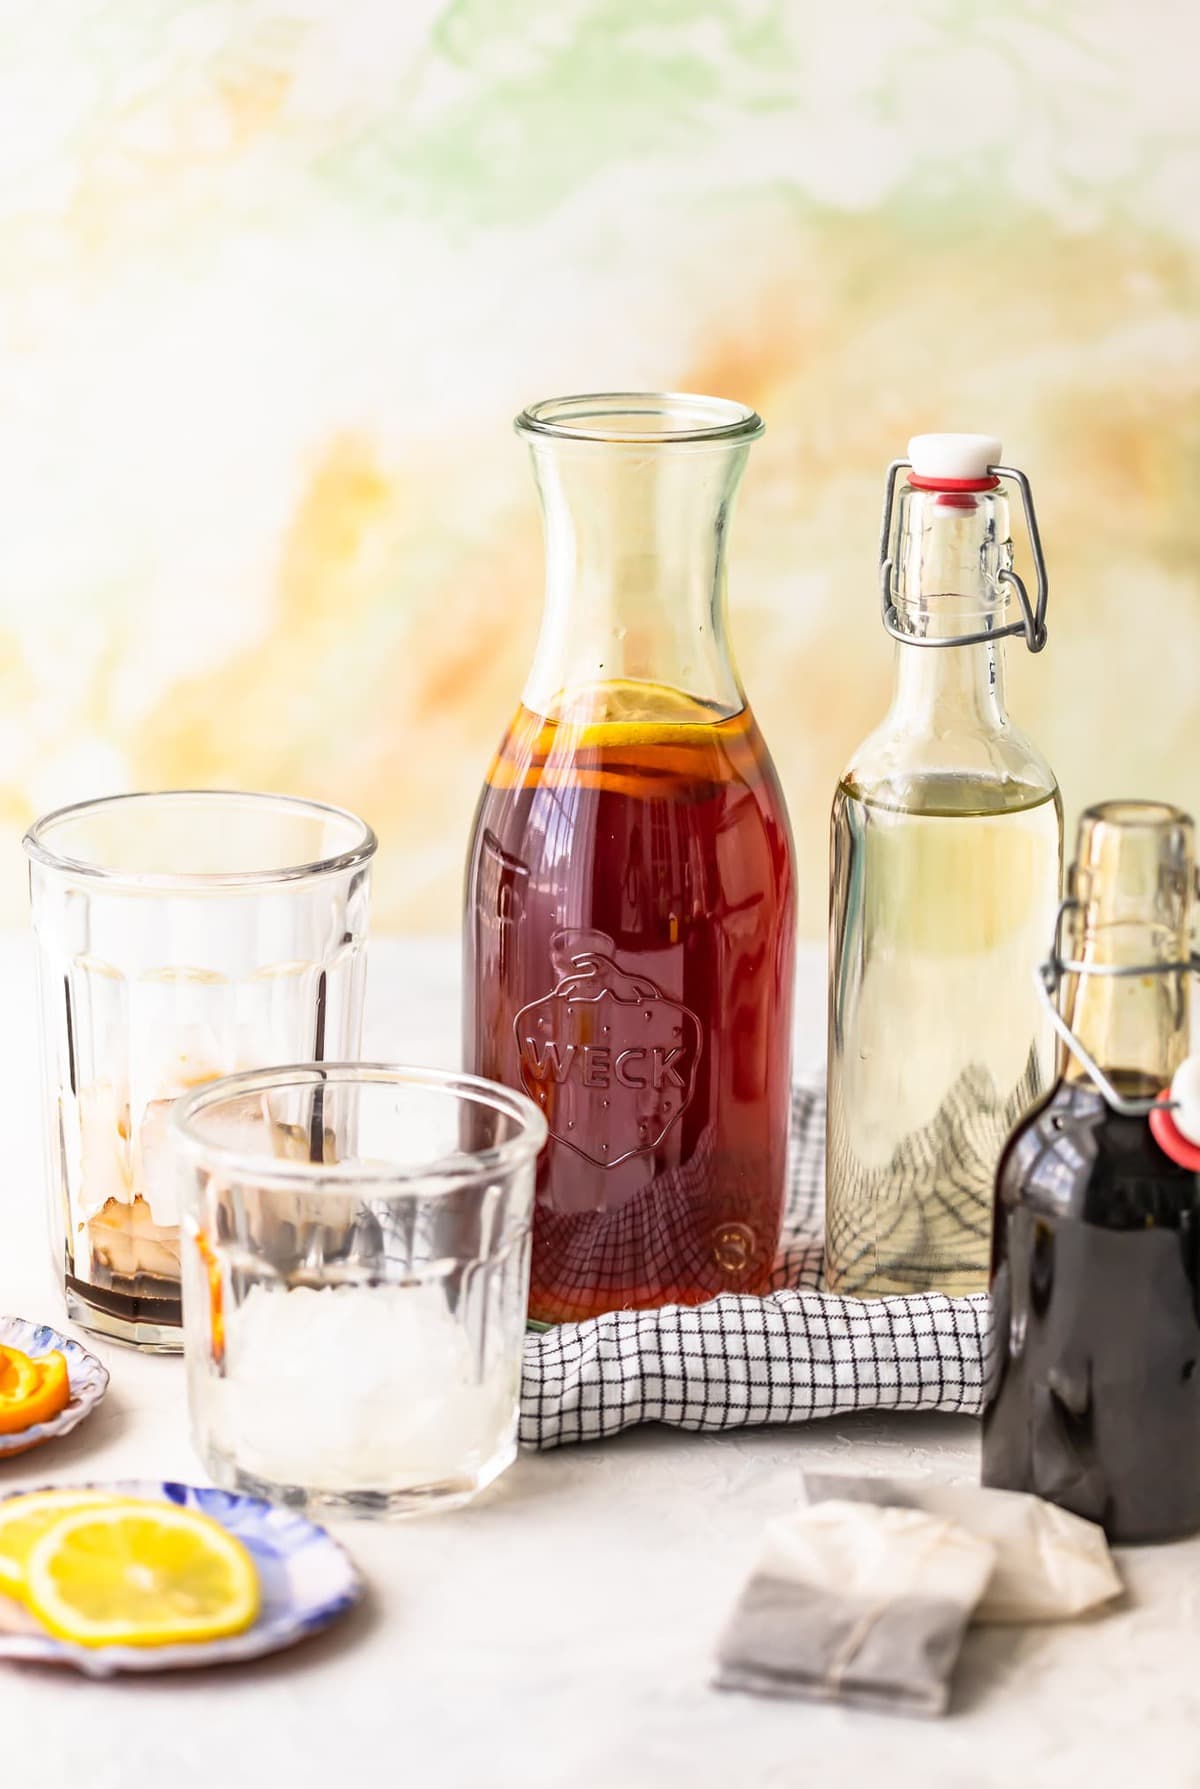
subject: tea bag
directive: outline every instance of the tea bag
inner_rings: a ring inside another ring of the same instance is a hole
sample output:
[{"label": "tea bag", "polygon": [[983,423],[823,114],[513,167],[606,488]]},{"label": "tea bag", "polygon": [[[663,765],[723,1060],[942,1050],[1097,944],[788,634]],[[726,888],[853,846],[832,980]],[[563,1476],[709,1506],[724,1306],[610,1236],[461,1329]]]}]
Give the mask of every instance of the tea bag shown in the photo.
[{"label": "tea bag", "polygon": [[830,1499],[769,1523],[763,1551],[719,1643],[716,1687],[783,1697],[804,1697],[928,1715],[942,1714],[948,1704],[950,1679],[970,1615],[994,1568],[995,1548],[949,1520],[917,1510],[879,1507],[860,1502]]},{"label": "tea bag", "polygon": [[1070,1619],[1122,1595],[1123,1588],[1101,1527],[1030,1494],[970,1486],[943,1485],[916,1480],[817,1474],[805,1474],[804,1487],[811,1507],[829,1500],[862,1502],[877,1506],[918,1510],[949,1520],[995,1547],[996,1567],[972,1619],[979,1623],[1037,1622]]}]

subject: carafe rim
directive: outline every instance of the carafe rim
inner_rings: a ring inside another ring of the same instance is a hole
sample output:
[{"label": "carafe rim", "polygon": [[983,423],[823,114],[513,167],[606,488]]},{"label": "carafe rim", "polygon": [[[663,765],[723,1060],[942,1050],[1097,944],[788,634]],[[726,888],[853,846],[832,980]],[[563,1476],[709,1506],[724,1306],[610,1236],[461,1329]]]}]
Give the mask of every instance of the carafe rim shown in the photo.
[{"label": "carafe rim", "polygon": [[541,441],[558,441],[609,447],[725,446],[758,440],[766,427],[754,408],[731,399],[681,392],[615,392],[579,394],[541,400],[526,407],[514,421],[514,429],[533,445]]}]

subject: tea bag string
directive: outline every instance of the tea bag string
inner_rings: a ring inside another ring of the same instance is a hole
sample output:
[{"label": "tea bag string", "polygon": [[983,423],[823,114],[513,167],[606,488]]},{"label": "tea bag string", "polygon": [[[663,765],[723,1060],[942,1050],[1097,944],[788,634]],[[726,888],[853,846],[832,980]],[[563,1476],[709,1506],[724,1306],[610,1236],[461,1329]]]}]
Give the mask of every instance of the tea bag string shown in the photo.
[{"label": "tea bag string", "polygon": [[[895,1596],[878,1598],[865,1608],[835,1653],[823,1678],[823,1686],[834,1700],[840,1696],[846,1674],[850,1668],[872,1630],[895,1600]],[[919,1579],[921,1568],[937,1550],[946,1537],[944,1532],[928,1539],[914,1557],[912,1576]]]},{"label": "tea bag string", "polygon": [[880,1601],[869,1606],[862,1614],[833,1656],[823,1681],[832,1699],[840,1697],[845,1675],[871,1631],[887,1608],[887,1601]]}]

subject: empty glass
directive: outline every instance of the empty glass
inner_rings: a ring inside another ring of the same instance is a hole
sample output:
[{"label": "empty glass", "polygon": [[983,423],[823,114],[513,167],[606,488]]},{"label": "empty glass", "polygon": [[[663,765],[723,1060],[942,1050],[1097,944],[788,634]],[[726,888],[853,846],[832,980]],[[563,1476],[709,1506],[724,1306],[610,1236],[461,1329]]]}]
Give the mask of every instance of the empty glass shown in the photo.
[{"label": "empty glass", "polygon": [[546,1121],[525,1096],[472,1076],[371,1064],[302,1065],[231,1077],[181,1099],[173,1111],[183,1225],[184,1315],[192,1432],[207,1469],[217,1484],[284,1502],[356,1513],[408,1513],[463,1503],[496,1478],[515,1456],[536,1156],[546,1137]]},{"label": "empty glass", "polygon": [[90,1330],[153,1349],[182,1347],[176,1190],[165,1125],[171,1104],[182,1091],[240,1069],[301,1059],[352,1056],[360,1048],[370,865],[377,843],[369,826],[346,811],[290,797],[247,793],[175,792],[114,797],[57,811],[39,820],[25,837],[37,954],[52,1245],[63,1268],[69,1316]]}]

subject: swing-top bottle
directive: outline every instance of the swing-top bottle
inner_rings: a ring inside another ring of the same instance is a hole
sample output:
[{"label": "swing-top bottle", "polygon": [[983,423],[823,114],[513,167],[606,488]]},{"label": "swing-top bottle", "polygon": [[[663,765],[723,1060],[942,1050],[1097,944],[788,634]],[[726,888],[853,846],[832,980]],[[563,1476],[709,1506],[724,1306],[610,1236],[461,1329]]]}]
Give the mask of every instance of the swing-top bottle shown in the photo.
[{"label": "swing-top bottle", "polygon": [[[837,787],[832,812],[828,1072],[826,1275],[833,1290],[866,1296],[934,1290],[958,1295],[986,1289],[995,1169],[1007,1133],[1049,1083],[1053,1065],[1052,1035],[1036,1000],[1035,974],[1060,891],[1062,808],[1054,775],[1038,749],[1007,715],[1004,688],[1004,640],[1016,633],[1036,652],[1045,642],[1046,579],[1027,480],[1000,466],[1001,443],[986,436],[918,436],[889,471],[880,567],[884,626],[897,644],[894,701],[880,726],[855,752]],[[1032,600],[1014,567],[1006,485],[1015,480],[1022,491],[1037,568],[1037,595]]]}]

